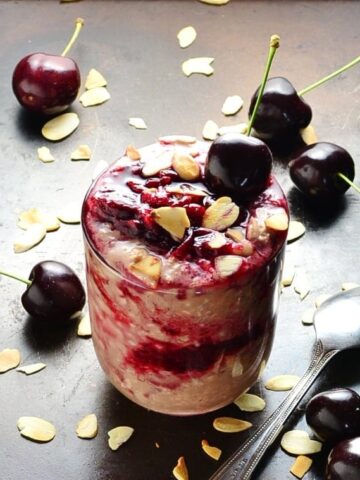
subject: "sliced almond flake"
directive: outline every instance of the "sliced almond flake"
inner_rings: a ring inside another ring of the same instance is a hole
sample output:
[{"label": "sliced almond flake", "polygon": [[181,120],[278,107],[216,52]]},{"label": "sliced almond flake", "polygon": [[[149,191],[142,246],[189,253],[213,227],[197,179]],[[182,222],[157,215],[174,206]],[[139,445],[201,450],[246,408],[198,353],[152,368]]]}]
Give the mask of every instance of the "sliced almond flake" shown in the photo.
[{"label": "sliced almond flake", "polygon": [[293,242],[303,236],[306,230],[304,225],[299,221],[290,221],[289,223],[289,227],[287,239],[287,243]]},{"label": "sliced almond flake", "polygon": [[243,366],[239,355],[236,356],[236,357],[233,365],[231,374],[233,378],[236,378],[242,375],[244,371],[244,367]]},{"label": "sliced almond flake", "polygon": [[129,267],[133,274],[150,286],[154,288],[156,287],[161,274],[161,263],[160,259],[152,255],[150,255],[143,249],[134,249],[133,253],[132,251],[133,260]]},{"label": "sliced almond flake", "polygon": [[218,126],[214,121],[210,120],[208,120],[205,124],[202,131],[202,135],[204,139],[209,140],[214,140],[217,138],[218,130]]},{"label": "sliced almond flake", "polygon": [[132,427],[124,426],[120,426],[114,428],[109,431],[108,432],[109,439],[108,440],[108,444],[111,449],[115,451],[116,450],[124,443],[127,442],[134,432],[134,430]]},{"label": "sliced almond flake", "polygon": [[87,90],[80,96],[79,100],[83,107],[87,107],[99,105],[104,103],[110,99],[111,98],[110,94],[106,88],[104,87],[97,87],[95,88],[90,89],[92,90]]},{"label": "sliced almond flake", "polygon": [[209,57],[194,57],[196,58],[191,58],[187,60],[182,63],[182,69],[183,73],[187,76],[194,74],[203,74],[209,76],[214,73],[214,69],[211,65],[215,58]]},{"label": "sliced almond flake", "polygon": [[313,126],[310,125],[305,128],[301,130],[300,129],[300,134],[303,140],[306,145],[310,145],[315,143],[319,140],[318,139],[317,135]]},{"label": "sliced almond flake", "polygon": [[240,210],[238,206],[234,203],[230,197],[220,197],[209,207],[206,210],[203,217],[202,224],[203,227],[218,231],[226,230],[229,227],[236,221],[239,215]]},{"label": "sliced almond flake", "polygon": [[47,139],[53,141],[58,141],[63,139],[67,137],[76,130],[79,125],[80,121],[78,115],[75,113],[64,113],[48,121],[42,128],[42,135]]},{"label": "sliced almond flake", "polygon": [[218,275],[223,278],[230,276],[237,272],[241,265],[243,260],[241,256],[233,255],[222,255],[224,256],[219,256],[215,258],[215,269]]},{"label": "sliced almond flake", "polygon": [[78,325],[77,331],[77,335],[81,337],[89,337],[93,334],[92,333],[90,318],[89,313],[84,313],[86,314],[83,314]]},{"label": "sliced almond flake", "polygon": [[182,48],[186,48],[192,44],[196,38],[197,34],[197,33],[194,27],[190,26],[186,26],[179,31],[177,35],[178,43],[179,41],[179,46]]},{"label": "sliced almond flake", "polygon": [[301,320],[304,325],[312,325],[314,321],[314,316],[316,309],[312,307],[313,308],[309,308],[304,311],[301,317]]},{"label": "sliced almond flake", "polygon": [[197,188],[190,188],[187,186],[182,184],[180,185],[174,185],[166,186],[165,189],[168,193],[170,193],[182,195],[190,195],[204,197],[208,196],[209,194],[207,191],[201,190]]},{"label": "sliced almond flake", "polygon": [[218,135],[222,136],[223,135],[229,133],[234,133],[245,134],[247,131],[248,125],[245,123],[241,123],[227,126],[223,126],[218,129]]},{"label": "sliced almond flake", "polygon": [[189,477],[187,468],[184,457],[180,457],[177,462],[177,464],[174,468],[172,472],[176,480],[189,480]]},{"label": "sliced almond flake", "polygon": [[350,290],[354,288],[360,287],[360,284],[352,282],[344,282],[343,284],[342,282],[341,289],[344,291]]},{"label": "sliced almond flake", "polygon": [[227,237],[236,242],[240,242],[244,240],[244,234],[241,228],[228,228],[225,233]]},{"label": "sliced almond flake", "polygon": [[60,222],[56,216],[48,213],[45,213],[35,208],[31,208],[31,209],[21,212],[18,217],[18,221],[17,225],[22,229],[27,230],[34,224],[43,224],[45,227],[47,232],[56,231],[60,226]]},{"label": "sliced almond flake", "polygon": [[37,373],[45,368],[46,368],[46,364],[42,363],[34,363],[36,364],[31,364],[24,366],[18,367],[16,370],[19,372],[24,373],[27,375],[31,375]]},{"label": "sliced almond flake", "polygon": [[90,160],[92,152],[89,146],[85,144],[80,144],[71,154],[71,160],[75,161],[84,160]]},{"label": "sliced almond flake", "polygon": [[225,100],[222,107],[222,113],[227,116],[231,115],[235,115],[242,107],[244,103],[243,99],[238,95],[233,95],[235,96],[228,96]]},{"label": "sliced almond flake", "polygon": [[300,379],[300,377],[296,375],[279,375],[269,379],[265,384],[265,388],[272,391],[286,391],[290,390],[297,384]]},{"label": "sliced almond flake", "polygon": [[138,149],[133,146],[134,145],[129,144],[126,148],[125,155],[132,160],[140,160],[141,158],[141,154]]},{"label": "sliced almond flake", "polygon": [[202,440],[201,445],[201,446],[203,450],[207,455],[215,460],[219,460],[220,457],[222,453],[222,450],[214,446],[210,446],[207,440]]},{"label": "sliced almond flake", "polygon": [[177,172],[181,179],[187,181],[195,181],[199,177],[201,172],[199,164],[189,155],[184,154],[179,152],[175,152],[172,159],[172,165],[173,169]]},{"label": "sliced almond flake", "polygon": [[85,89],[88,90],[93,89],[99,87],[103,87],[107,86],[107,82],[103,75],[97,70],[93,68],[89,71],[89,72],[86,78],[85,85]]},{"label": "sliced almond flake", "polygon": [[281,440],[281,447],[288,453],[295,455],[306,455],[320,452],[322,448],[322,443],[315,440],[311,440],[307,432],[300,430],[293,430],[285,433]]},{"label": "sliced almond flake", "polygon": [[318,308],[327,300],[333,296],[330,294],[320,294],[315,300],[315,307]]},{"label": "sliced almond flake", "polygon": [[45,146],[44,146],[37,149],[38,157],[43,163],[50,163],[55,161],[55,159],[51,153],[49,148]]},{"label": "sliced almond flake", "polygon": [[219,6],[227,4],[231,0],[198,0],[202,3],[208,4],[211,5],[215,5]]},{"label": "sliced almond flake", "polygon": [[180,241],[184,236],[186,230],[190,225],[190,221],[187,215],[186,209],[182,207],[160,207],[152,210],[152,216],[157,224],[159,225],[167,231],[175,241]]},{"label": "sliced almond flake", "polygon": [[154,175],[164,169],[170,168],[172,164],[172,156],[166,151],[158,155],[159,156],[152,157],[144,163],[144,165],[142,169],[142,173],[145,177],[149,177]]},{"label": "sliced almond flake", "polygon": [[9,370],[16,368],[19,364],[21,359],[21,356],[19,350],[15,349],[5,349],[0,352],[0,373],[4,373],[8,371]]},{"label": "sliced almond flake", "polygon": [[289,224],[289,220],[288,215],[284,212],[280,212],[282,213],[277,213],[270,216],[265,219],[265,224],[267,228],[268,229],[278,231],[286,231],[288,228]]},{"label": "sliced almond flake", "polygon": [[41,418],[28,416],[24,416],[19,418],[17,422],[17,427],[19,430],[21,435],[31,440],[39,442],[49,442],[54,438],[56,434],[56,430],[53,424]]},{"label": "sliced almond flake", "polygon": [[160,143],[169,144],[173,144],[188,145],[196,143],[196,137],[185,135],[169,135],[167,136],[163,136],[158,139]]},{"label": "sliced almond flake", "polygon": [[46,229],[45,225],[38,223],[32,225],[25,231],[14,240],[13,248],[15,253],[22,253],[29,250],[35,246],[43,240],[46,234]]},{"label": "sliced almond flake", "polygon": [[260,397],[256,395],[248,393],[243,393],[245,394],[240,395],[234,402],[237,407],[241,410],[247,412],[256,412],[263,411],[266,405],[266,402]]},{"label": "sliced almond flake", "polygon": [[95,167],[92,174],[92,180],[95,180],[102,172],[108,168],[109,164],[104,160],[100,160]]},{"label": "sliced almond flake", "polygon": [[70,203],[64,205],[57,214],[57,218],[63,223],[68,224],[79,224],[81,221],[81,205],[76,203]]},{"label": "sliced almond flake", "polygon": [[299,479],[302,479],[306,473],[310,470],[311,467],[313,462],[310,458],[303,455],[299,455],[296,459],[291,468],[290,471],[293,475]]},{"label": "sliced almond flake", "polygon": [[138,117],[130,117],[129,120],[129,125],[132,126],[137,129],[147,129],[147,126],[145,122],[142,118]]},{"label": "sliced almond flake", "polygon": [[98,425],[97,418],[95,414],[89,414],[80,420],[77,425],[76,432],[76,433],[79,438],[86,439],[90,439],[95,438],[98,432]]},{"label": "sliced almond flake", "polygon": [[294,285],[294,289],[297,294],[299,294],[301,300],[303,300],[309,294],[310,290],[310,286],[306,276],[304,272],[298,271],[296,274],[295,280],[293,284]]},{"label": "sliced almond flake", "polygon": [[264,360],[262,360],[260,366],[258,377],[259,380],[261,378],[266,367],[266,361]]},{"label": "sliced almond flake", "polygon": [[235,418],[231,417],[217,417],[213,422],[213,427],[218,431],[226,433],[233,433],[245,431],[253,426],[250,422]]},{"label": "sliced almond flake", "polygon": [[214,232],[211,236],[210,240],[208,242],[209,247],[215,249],[216,249],[220,248],[226,244],[226,238],[223,233],[218,232]]},{"label": "sliced almond flake", "polygon": [[286,261],[285,261],[282,275],[282,279],[281,282],[282,286],[287,287],[292,285],[295,275],[295,267],[290,262]]}]

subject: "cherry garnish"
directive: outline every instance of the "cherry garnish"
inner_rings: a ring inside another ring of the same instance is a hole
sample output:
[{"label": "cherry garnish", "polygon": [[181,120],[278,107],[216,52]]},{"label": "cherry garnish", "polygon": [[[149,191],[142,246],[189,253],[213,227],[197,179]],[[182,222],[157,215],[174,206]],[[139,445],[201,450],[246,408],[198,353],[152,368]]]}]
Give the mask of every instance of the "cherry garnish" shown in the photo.
[{"label": "cherry garnish", "polygon": [[295,158],[290,161],[289,166],[290,176],[294,183],[303,193],[311,198],[323,199],[327,199],[344,194],[351,184],[357,189],[353,182],[355,172],[354,161],[348,152],[340,146],[326,142],[319,142],[305,147],[298,152]]},{"label": "cherry garnish", "polygon": [[344,440],[333,448],[328,457],[325,476],[326,480],[360,480],[360,437],[356,437],[356,438]]},{"label": "cherry garnish", "polygon": [[84,289],[80,280],[74,271],[66,265],[60,262],[50,260],[40,262],[33,267],[29,276],[29,280],[1,271],[0,274],[5,275],[23,282],[27,284],[27,287],[21,298],[22,304],[25,310],[33,317],[48,320],[51,322],[55,321],[72,319],[78,316],[84,306],[86,297]]},{"label": "cherry garnish", "polygon": [[12,84],[14,93],[19,102],[23,107],[32,112],[46,115],[59,113],[67,109],[72,102],[76,99],[80,86],[80,72],[76,62],[72,59],[65,56],[75,41],[84,22],[80,17],[76,21],[76,27],[73,36],[65,49],[61,55],[56,55],[45,53],[35,53],[25,56],[16,66],[13,73]]}]

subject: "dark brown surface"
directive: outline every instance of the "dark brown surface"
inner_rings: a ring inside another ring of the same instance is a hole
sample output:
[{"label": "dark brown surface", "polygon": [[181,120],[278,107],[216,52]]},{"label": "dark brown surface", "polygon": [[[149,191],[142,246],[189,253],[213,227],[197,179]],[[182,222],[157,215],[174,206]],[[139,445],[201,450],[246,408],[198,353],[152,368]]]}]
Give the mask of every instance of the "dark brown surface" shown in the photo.
[{"label": "dark brown surface", "polygon": [[[141,146],[150,143],[160,135],[180,132],[200,136],[205,120],[212,119],[223,125],[246,120],[248,102],[261,77],[270,34],[279,33],[283,40],[271,73],[287,76],[299,90],[359,54],[360,3],[356,2],[244,2],[233,0],[225,7],[213,7],[194,1],[89,1],[61,5],[56,1],[28,1],[0,1],[1,46],[0,51],[0,87],[1,91],[0,142],[1,147],[0,184],[1,194],[0,229],[1,267],[25,276],[37,261],[50,258],[65,261],[85,277],[80,226],[63,226],[31,251],[16,255],[11,251],[16,229],[16,213],[34,206],[54,211],[65,202],[81,200],[89,184],[94,166],[99,160],[114,161],[129,143]],[[242,414],[234,405],[210,415],[182,419],[151,413],[127,401],[108,384],[99,367],[90,340],[77,338],[75,329],[53,331],[29,321],[19,302],[23,286],[9,279],[0,278],[1,312],[0,348],[20,348],[23,364],[44,361],[48,368],[29,378],[13,370],[0,376],[0,476],[2,480],[118,480],[172,479],[171,471],[180,455],[186,456],[191,480],[206,480],[218,465],[201,451],[200,441],[204,438],[223,449],[223,460],[247,437],[246,433],[227,435],[214,431],[211,425],[217,415],[231,415],[247,419],[258,426],[283,398],[284,393],[266,392],[261,381],[252,390],[266,398],[267,406],[263,414]],[[288,248],[296,264],[308,274],[312,287],[310,294],[302,303],[290,287],[283,292],[274,349],[263,379],[282,373],[303,374],[308,361],[314,336],[312,328],[301,325],[300,316],[318,294],[338,291],[343,281],[358,281],[359,209],[359,196],[350,192],[335,206],[329,206],[324,210],[309,206],[293,189],[284,167],[276,161],[276,170],[289,197],[293,217],[304,222],[308,229],[305,237]],[[112,99],[102,106],[84,109],[77,103],[73,108],[81,117],[80,128],[65,141],[51,145],[56,162],[44,165],[37,159],[36,148],[46,144],[39,132],[42,122],[34,121],[21,110],[11,91],[11,77],[14,66],[25,54],[36,51],[61,52],[77,15],[84,17],[86,24],[72,53],[84,76],[94,66],[107,77]],[[359,66],[306,96],[314,111],[313,122],[321,139],[337,143],[348,149],[358,163],[360,148],[359,123]],[[349,352],[334,360],[313,388],[312,392],[338,385],[360,388],[359,353]],[[42,416],[56,424],[58,434],[52,443],[39,445],[20,437],[16,427],[17,418],[24,415]],[[265,480],[294,478],[288,472],[293,460],[275,444],[253,478]],[[187,78],[181,72],[181,62],[191,56],[214,56],[215,73],[212,77],[194,76]],[[131,425],[136,431],[130,442],[114,453],[107,446],[107,431],[118,425]],[[74,432],[77,421],[90,412],[97,413],[100,431],[95,440],[79,440]],[[223,118],[220,109],[225,96],[237,93],[245,99],[245,107],[236,118]],[[190,48],[181,51],[176,40],[177,31],[190,23],[197,29],[198,38]],[[69,153],[80,143],[88,143],[94,152],[90,162],[70,162]],[[129,116],[142,116],[148,124],[148,131],[137,131],[127,125]],[[323,479],[324,455],[317,457],[308,479]],[[303,426],[303,403],[287,427]]]}]

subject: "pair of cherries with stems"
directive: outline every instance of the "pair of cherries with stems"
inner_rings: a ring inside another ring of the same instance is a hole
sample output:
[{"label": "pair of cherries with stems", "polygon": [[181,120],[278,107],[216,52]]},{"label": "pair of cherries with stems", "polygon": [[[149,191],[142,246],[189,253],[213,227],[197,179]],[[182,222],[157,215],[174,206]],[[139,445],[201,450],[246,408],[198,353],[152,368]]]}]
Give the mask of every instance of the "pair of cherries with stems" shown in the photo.
[{"label": "pair of cherries with stems", "polygon": [[[299,135],[299,131],[309,125],[312,117],[311,107],[302,99],[303,95],[359,63],[360,57],[356,58],[351,62],[298,93],[290,82],[281,76],[267,79],[276,50],[279,46],[279,36],[272,36],[270,43],[270,49],[262,83],[252,97],[249,112],[250,118],[246,135],[229,134],[218,138],[210,147],[205,171],[205,178],[209,187],[216,193],[226,193],[243,199],[263,190],[271,170],[272,158],[271,153],[265,143],[286,142]],[[360,193],[359,187],[353,183],[355,174],[354,161],[348,152],[340,146],[327,142],[320,142],[304,147],[289,163],[290,176],[296,186],[309,197],[321,201],[335,198],[344,193],[351,186]],[[253,129],[256,137],[250,136]]]}]

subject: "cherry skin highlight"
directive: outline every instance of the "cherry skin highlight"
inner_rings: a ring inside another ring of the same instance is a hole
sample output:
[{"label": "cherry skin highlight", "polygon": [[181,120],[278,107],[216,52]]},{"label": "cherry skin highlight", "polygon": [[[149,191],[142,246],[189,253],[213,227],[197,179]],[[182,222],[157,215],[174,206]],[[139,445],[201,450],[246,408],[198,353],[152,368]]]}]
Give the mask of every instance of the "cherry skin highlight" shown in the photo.
[{"label": "cherry skin highlight", "polygon": [[360,476],[360,437],[356,437],[356,438],[344,440],[336,446],[334,448],[330,453],[328,458],[325,476],[326,480],[359,480]]}]

